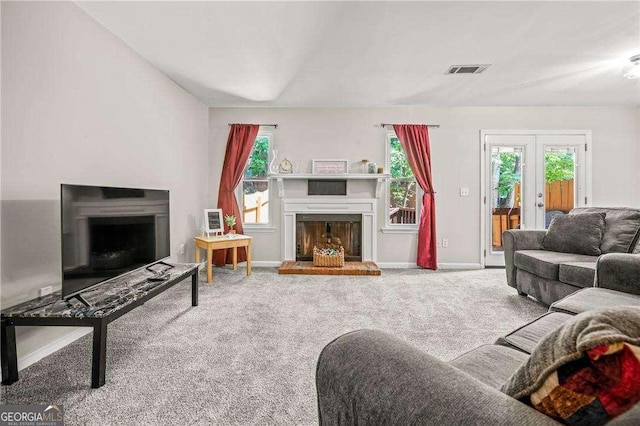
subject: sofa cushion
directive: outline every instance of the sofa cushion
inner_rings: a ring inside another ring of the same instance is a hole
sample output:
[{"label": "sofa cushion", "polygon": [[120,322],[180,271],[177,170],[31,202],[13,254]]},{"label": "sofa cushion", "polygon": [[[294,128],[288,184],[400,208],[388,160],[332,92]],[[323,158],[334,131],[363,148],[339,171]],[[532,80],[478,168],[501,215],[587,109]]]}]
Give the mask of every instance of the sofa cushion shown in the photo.
[{"label": "sofa cushion", "polygon": [[594,283],[597,262],[568,262],[559,265],[559,281],[569,284],[584,288],[587,287],[593,287]]},{"label": "sofa cushion", "polygon": [[517,250],[514,255],[514,263],[516,267],[541,277],[553,280],[559,280],[559,268],[560,264],[580,263],[585,263],[596,262],[598,257],[578,254],[556,252],[543,250]]},{"label": "sofa cushion", "polygon": [[625,306],[587,311],[577,315],[540,341],[529,358],[504,385],[501,390],[508,395],[525,401],[529,400],[538,410],[570,424],[601,424],[633,407],[640,399],[640,307]]},{"label": "sofa cushion", "polygon": [[498,339],[495,344],[511,347],[530,354],[536,346],[544,337],[560,327],[560,326],[573,317],[573,315],[556,312],[552,312],[543,315],[527,324]]},{"label": "sofa cushion", "polygon": [[549,251],[582,254],[596,256],[601,254],[600,246],[602,241],[605,225],[605,219],[606,213],[602,212],[585,212],[578,214],[572,214],[553,217],[551,224],[543,240],[542,248]]},{"label": "sofa cushion", "polygon": [[630,253],[640,249],[640,245],[638,241],[640,237],[640,209],[624,208],[613,208],[585,207],[583,208],[576,208],[571,211],[569,215],[578,214],[600,212],[606,212],[604,232],[600,249],[603,254],[610,253]]},{"label": "sofa cushion", "polygon": [[578,314],[590,310],[600,308],[622,306],[640,306],[640,295],[636,295],[608,289],[591,287],[582,289],[562,299],[555,302],[550,306],[549,310],[553,312],[558,312],[574,314]]},{"label": "sofa cushion", "polygon": [[473,377],[494,388],[499,390],[501,387],[522,364],[528,359],[528,355],[520,351],[505,346],[495,345],[483,345],[466,353],[451,361],[450,364]]}]

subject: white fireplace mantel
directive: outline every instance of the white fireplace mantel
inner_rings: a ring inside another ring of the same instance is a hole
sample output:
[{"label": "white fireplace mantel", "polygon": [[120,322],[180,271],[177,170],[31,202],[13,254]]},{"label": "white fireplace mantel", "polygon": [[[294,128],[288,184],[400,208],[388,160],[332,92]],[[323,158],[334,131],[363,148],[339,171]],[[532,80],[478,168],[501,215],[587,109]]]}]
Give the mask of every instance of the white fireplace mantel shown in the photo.
[{"label": "white fireplace mantel", "polygon": [[376,180],[376,187],[375,194],[376,198],[380,198],[384,182],[391,177],[389,174],[360,174],[350,173],[348,174],[278,174],[270,175],[269,177],[276,180],[278,189],[278,194],[280,198],[284,198],[285,194],[284,185],[285,180],[354,180]]},{"label": "white fireplace mantel", "polygon": [[281,259],[285,261],[296,260],[296,214],[314,213],[327,214],[331,213],[350,214],[362,214],[362,243],[361,248],[363,261],[376,261],[377,254],[376,211],[377,200],[373,198],[339,198],[335,196],[316,196],[305,198],[282,198],[281,249]]}]

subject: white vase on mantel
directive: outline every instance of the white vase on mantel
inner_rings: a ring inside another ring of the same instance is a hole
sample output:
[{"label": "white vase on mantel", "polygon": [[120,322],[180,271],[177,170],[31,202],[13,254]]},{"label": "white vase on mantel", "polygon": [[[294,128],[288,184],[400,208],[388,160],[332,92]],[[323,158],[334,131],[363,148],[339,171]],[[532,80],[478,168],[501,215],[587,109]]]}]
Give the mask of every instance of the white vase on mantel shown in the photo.
[{"label": "white vase on mantel", "polygon": [[269,172],[272,174],[276,174],[279,172],[279,168],[277,160],[277,150],[273,149],[272,152],[272,159],[269,166]]}]

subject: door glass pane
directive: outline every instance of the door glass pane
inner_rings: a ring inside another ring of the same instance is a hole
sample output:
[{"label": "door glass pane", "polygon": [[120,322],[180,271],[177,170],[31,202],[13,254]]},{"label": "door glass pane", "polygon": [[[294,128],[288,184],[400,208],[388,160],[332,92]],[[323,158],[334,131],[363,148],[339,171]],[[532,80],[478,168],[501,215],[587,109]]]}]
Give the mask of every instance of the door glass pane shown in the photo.
[{"label": "door glass pane", "polygon": [[575,172],[576,147],[551,147],[547,146],[545,149],[545,197],[544,201],[545,209],[545,228],[546,230],[549,226],[553,216],[558,215],[566,214],[575,206],[575,188],[574,184]]},{"label": "door glass pane", "polygon": [[523,147],[493,146],[491,153],[491,178],[492,186],[491,197],[492,219],[492,251],[497,252],[503,251],[502,234],[505,230],[520,228],[521,222],[522,178],[523,156],[524,152]]}]

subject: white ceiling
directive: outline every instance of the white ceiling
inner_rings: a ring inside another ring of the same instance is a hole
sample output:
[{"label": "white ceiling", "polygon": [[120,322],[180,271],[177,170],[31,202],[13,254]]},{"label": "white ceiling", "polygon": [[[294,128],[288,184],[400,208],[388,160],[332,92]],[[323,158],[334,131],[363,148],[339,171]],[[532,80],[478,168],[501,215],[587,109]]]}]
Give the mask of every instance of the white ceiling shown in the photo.
[{"label": "white ceiling", "polygon": [[[353,106],[557,106],[640,105],[640,80],[626,80],[622,75],[629,57],[640,52],[640,2],[276,2],[177,2],[77,2],[82,9],[181,86],[210,106],[348,107]],[[444,75],[449,66],[459,64],[494,64],[480,75]]]}]

